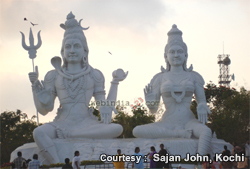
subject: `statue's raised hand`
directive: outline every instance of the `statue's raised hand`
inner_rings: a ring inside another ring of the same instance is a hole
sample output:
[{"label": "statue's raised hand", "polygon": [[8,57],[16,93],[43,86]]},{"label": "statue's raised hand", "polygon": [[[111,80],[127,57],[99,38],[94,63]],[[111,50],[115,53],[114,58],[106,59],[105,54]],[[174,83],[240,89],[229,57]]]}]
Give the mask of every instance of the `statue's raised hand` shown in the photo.
[{"label": "statue's raised hand", "polygon": [[208,118],[207,117],[207,113],[211,114],[211,112],[206,103],[199,103],[197,108],[198,120],[202,123],[204,124],[207,123]]},{"label": "statue's raised hand", "polygon": [[35,68],[35,72],[30,72],[29,75],[29,79],[33,85],[38,79],[39,73],[38,71],[38,67],[36,66]]},{"label": "statue's raised hand", "polygon": [[115,82],[123,81],[127,76],[128,74],[128,72],[125,73],[122,69],[119,69],[115,70],[112,74],[114,83]]},{"label": "statue's raised hand", "polygon": [[29,74],[29,78],[32,84],[32,87],[35,91],[37,95],[37,97],[40,102],[41,103],[46,106],[50,104],[51,100],[51,89],[46,89],[43,81],[40,82],[38,79],[39,74],[37,65],[35,68],[35,72],[30,72]]},{"label": "statue's raised hand", "polygon": [[147,106],[150,106],[152,102],[156,102],[158,98],[158,95],[154,93],[153,92],[152,87],[149,83],[146,87],[145,85],[144,92],[145,98]]},{"label": "statue's raised hand", "polygon": [[45,88],[44,83],[42,80],[40,84],[40,81],[38,80],[33,84],[33,88],[34,87],[37,94],[37,97],[40,102],[45,106],[46,106],[50,105],[52,97],[51,94],[52,96],[51,88],[47,89]]}]

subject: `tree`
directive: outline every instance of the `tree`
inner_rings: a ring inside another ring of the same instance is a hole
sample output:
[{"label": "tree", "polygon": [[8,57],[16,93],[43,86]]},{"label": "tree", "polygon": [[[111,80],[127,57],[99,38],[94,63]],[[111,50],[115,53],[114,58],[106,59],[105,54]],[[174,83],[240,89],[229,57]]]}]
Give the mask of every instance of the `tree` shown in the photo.
[{"label": "tree", "polygon": [[[249,112],[250,104],[249,106],[250,98],[250,91],[245,90],[243,86],[238,92],[235,88],[230,88],[222,86],[217,87],[216,85],[211,82],[206,85],[205,92],[206,99],[211,111],[211,115],[209,115],[208,120],[209,120],[208,127],[210,127],[213,132],[216,132],[218,138],[223,139],[228,142],[232,142],[234,141],[240,143],[244,143],[248,139],[249,135],[247,131],[247,127],[249,123]],[[197,105],[194,98],[191,105],[191,109],[197,117],[196,109]]]},{"label": "tree", "polygon": [[[129,110],[129,113],[131,113],[132,111],[133,115],[132,116],[125,112],[124,109],[125,111],[127,107],[123,106],[116,106],[117,114],[112,120],[113,123],[117,123],[123,126],[123,131],[121,135],[117,138],[124,138],[122,137],[129,138],[134,138],[132,131],[136,126],[154,122],[155,121],[155,117],[154,115],[150,115],[148,109],[147,109],[140,104],[139,103],[136,105],[131,106],[131,110]],[[91,108],[94,110],[93,113],[94,116],[98,117],[99,122],[101,118],[100,113],[98,109],[96,104],[93,102],[92,101],[89,105],[89,108]],[[161,108],[158,110],[163,111]]]},{"label": "tree", "polygon": [[118,113],[114,118],[112,122],[115,123],[117,123],[123,126],[123,133],[118,137],[120,138],[124,138],[122,137],[129,138],[134,138],[132,131],[136,126],[145,124],[152,123],[155,121],[155,116],[148,113],[147,109],[145,107],[137,106],[136,107],[132,107],[132,110],[131,110],[133,114],[132,116],[129,115],[123,111],[122,112],[123,107],[116,107]]},{"label": "tree", "polygon": [[93,115],[97,117],[99,122],[100,120],[101,122],[101,116],[99,110],[97,108],[97,104],[96,106],[95,102],[90,102],[89,107],[89,108],[93,109]]},{"label": "tree", "polygon": [[36,122],[33,120],[37,117],[35,116],[34,116],[30,119],[28,119],[27,113],[23,113],[19,110],[15,111],[17,112],[11,111],[5,111],[0,115],[1,127],[1,138],[0,136],[1,144],[1,164],[8,162],[9,162],[11,152],[15,150],[18,147],[26,143],[33,142],[34,142],[33,136],[32,133],[33,131],[37,126]]}]

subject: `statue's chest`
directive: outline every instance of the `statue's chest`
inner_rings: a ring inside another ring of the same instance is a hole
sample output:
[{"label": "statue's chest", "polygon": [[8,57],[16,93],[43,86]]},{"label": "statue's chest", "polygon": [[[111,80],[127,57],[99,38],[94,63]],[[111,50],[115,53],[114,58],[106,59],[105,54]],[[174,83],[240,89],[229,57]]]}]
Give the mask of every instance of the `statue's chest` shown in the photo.
[{"label": "statue's chest", "polygon": [[59,94],[67,95],[73,99],[78,95],[82,93],[85,93],[86,91],[94,88],[94,84],[93,79],[88,76],[90,75],[85,75],[75,79],[69,79],[59,75],[55,82],[56,89],[58,94],[61,95]]},{"label": "statue's chest", "polygon": [[190,74],[189,74],[185,73],[187,74],[182,74],[178,76],[170,75],[172,74],[167,74],[163,77],[160,90],[162,95],[164,98],[168,98],[171,97],[175,99],[177,103],[181,103],[183,98],[192,96],[194,91],[194,84],[191,79]]},{"label": "statue's chest", "polygon": [[189,82],[191,78],[191,74],[186,72],[181,73],[183,74],[177,74],[165,73],[163,76],[162,81],[163,83],[167,81],[173,85],[185,85],[188,80]]}]

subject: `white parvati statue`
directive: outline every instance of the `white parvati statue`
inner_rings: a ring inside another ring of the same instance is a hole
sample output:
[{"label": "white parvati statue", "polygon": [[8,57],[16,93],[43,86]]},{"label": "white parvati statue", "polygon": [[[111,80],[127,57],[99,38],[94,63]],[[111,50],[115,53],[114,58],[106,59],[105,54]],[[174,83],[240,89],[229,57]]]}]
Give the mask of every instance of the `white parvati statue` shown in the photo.
[{"label": "white parvati statue", "polygon": [[[186,44],[182,41],[182,32],[178,29],[176,25],[173,25],[171,30],[168,33],[168,42],[165,48],[165,52],[164,56],[167,67],[166,69],[162,68],[162,72],[155,75],[151,81],[144,90],[145,95],[145,99],[148,104],[147,105],[151,112],[154,113],[157,111],[159,102],[161,95],[166,109],[161,119],[159,122],[138,126],[133,129],[133,136],[141,138],[190,138],[192,137],[199,138],[198,149],[199,154],[203,155],[209,152],[212,135],[210,129],[205,124],[207,121],[207,115],[210,111],[207,105],[203,86],[205,82],[200,74],[192,70],[192,65],[188,69],[186,65],[188,56]],[[198,117],[198,121],[190,109],[193,94],[195,95],[198,105],[197,109]]]},{"label": "white parvati statue", "polygon": [[29,77],[32,84],[32,88],[35,105],[40,114],[45,115],[54,109],[54,101],[57,95],[60,102],[60,107],[56,116],[53,122],[43,124],[43,125],[36,128],[33,133],[34,140],[45,158],[49,160],[50,163],[60,163],[55,146],[52,140],[58,138],[113,138],[119,136],[123,130],[122,125],[110,123],[111,119],[112,111],[115,111],[114,107],[103,106],[99,108],[101,116],[101,122],[94,118],[92,112],[88,109],[90,100],[93,95],[96,101],[116,101],[118,82],[125,79],[127,75],[123,70],[119,69],[113,72],[113,79],[111,83],[111,87],[107,99],[105,98],[104,81],[104,76],[100,71],[91,67],[88,62],[88,54],[89,50],[85,36],[82,30],[87,29],[81,27],[80,22],[78,23],[74,15],[71,13],[67,15],[67,21],[63,24],[60,25],[65,31],[61,49],[61,53],[63,60],[63,64],[61,67],[61,57],[56,57],[52,58],[51,62],[55,69],[48,72],[45,77],[44,81],[38,81],[38,67],[35,72],[29,73]]}]

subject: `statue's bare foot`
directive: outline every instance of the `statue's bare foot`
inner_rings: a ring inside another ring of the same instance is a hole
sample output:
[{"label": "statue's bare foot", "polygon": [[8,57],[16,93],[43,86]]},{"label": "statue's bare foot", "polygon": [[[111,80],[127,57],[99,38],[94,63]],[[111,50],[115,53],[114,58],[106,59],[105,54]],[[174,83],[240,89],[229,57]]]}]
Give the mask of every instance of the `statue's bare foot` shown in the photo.
[{"label": "statue's bare foot", "polygon": [[60,129],[61,128],[56,128],[56,134],[58,138],[62,139],[66,139],[67,137],[67,135],[66,132],[67,134],[66,130]]},{"label": "statue's bare foot", "polygon": [[177,131],[178,135],[177,137],[184,138],[191,138],[192,134],[192,130],[179,130]]}]

